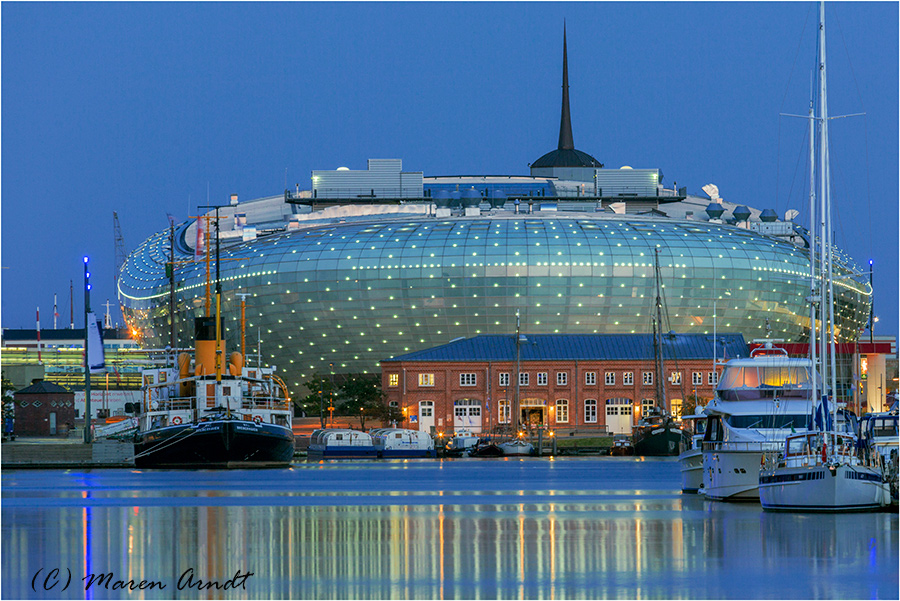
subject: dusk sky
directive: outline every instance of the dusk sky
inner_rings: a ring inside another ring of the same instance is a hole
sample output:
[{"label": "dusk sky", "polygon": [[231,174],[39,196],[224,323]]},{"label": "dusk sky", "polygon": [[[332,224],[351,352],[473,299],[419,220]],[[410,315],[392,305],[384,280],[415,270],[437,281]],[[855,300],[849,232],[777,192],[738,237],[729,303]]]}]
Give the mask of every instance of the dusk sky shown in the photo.
[{"label": "dusk sky", "polygon": [[[101,314],[107,298],[115,303],[113,211],[118,212],[127,251],[167,225],[167,212],[180,222],[206,204],[223,204],[233,192],[243,200],[280,194],[286,186],[309,189],[312,169],[365,168],[367,158],[401,158],[405,169],[430,175],[528,174],[528,164],[558,144],[563,21],[567,28],[570,95],[575,146],[611,167],[660,168],[668,188],[675,182],[702,196],[702,185],[715,183],[726,200],[780,213],[797,208],[800,224],[808,224],[807,122],[778,113],[806,114],[816,50],[817,3],[205,3],[26,3],[2,2],[2,326],[34,328],[34,309],[40,305],[43,328],[52,328],[53,294],[58,294],[61,327],[68,326],[70,279],[75,283],[75,327],[82,327],[82,255],[91,256],[94,310]],[[898,335],[898,3],[828,3],[827,8],[829,114],[867,113],[830,123],[836,242],[862,266],[874,259],[876,334]]]}]

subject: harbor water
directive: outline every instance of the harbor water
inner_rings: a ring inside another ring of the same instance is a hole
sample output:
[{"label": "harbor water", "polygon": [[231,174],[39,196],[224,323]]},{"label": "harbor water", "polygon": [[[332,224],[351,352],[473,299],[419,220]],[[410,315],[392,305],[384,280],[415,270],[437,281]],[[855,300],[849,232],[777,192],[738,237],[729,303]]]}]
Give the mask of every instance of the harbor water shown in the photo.
[{"label": "harbor water", "polygon": [[834,515],[766,513],[756,504],[713,503],[695,495],[681,495],[678,462],[672,458],[575,457],[571,458],[476,459],[298,463],[284,470],[4,470],[2,474],[2,598],[49,599],[645,599],[870,599],[898,597],[898,514],[893,512]]}]

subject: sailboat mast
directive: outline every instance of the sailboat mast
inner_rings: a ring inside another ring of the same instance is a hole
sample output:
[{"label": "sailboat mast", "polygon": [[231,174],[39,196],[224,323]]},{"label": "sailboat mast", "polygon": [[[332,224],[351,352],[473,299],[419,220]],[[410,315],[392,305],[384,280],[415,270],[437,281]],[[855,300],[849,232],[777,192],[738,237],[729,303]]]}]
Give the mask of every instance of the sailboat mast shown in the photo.
[{"label": "sailboat mast", "polygon": [[654,344],[656,365],[657,399],[657,404],[665,411],[667,411],[667,403],[665,395],[664,372],[664,368],[662,352],[662,338],[661,303],[659,257],[659,250],[655,249],[655,256],[656,302],[656,315],[654,324]]},{"label": "sailboat mast", "polygon": [[809,351],[812,368],[811,379],[811,398],[814,400],[818,399],[818,388],[817,371],[818,355],[816,347],[817,341],[817,332],[816,319],[817,315],[816,304],[817,289],[816,280],[816,243],[815,230],[816,208],[815,155],[815,106],[812,80],[811,82],[809,113],[809,183],[810,187],[809,198],[810,231],[809,242],[810,277],[810,293],[809,302],[810,320]]},{"label": "sailboat mast", "polygon": [[820,249],[819,278],[820,315],[821,320],[819,336],[822,359],[821,365],[823,389],[822,396],[826,396],[829,371],[829,366],[825,358],[827,339],[827,326],[826,307],[830,300],[827,294],[826,279],[827,251],[829,251],[827,234],[826,213],[828,200],[826,192],[827,132],[827,115],[826,92],[824,6],[823,0],[820,4],[819,35],[819,118],[818,122],[819,130],[819,189],[820,193],[819,230]]},{"label": "sailboat mast", "polygon": [[[836,427],[837,407],[836,362],[834,306],[833,271],[832,206],[830,179],[828,134],[827,81],[825,31],[825,1],[820,1],[820,20],[819,59],[820,77],[819,82],[820,104],[820,190],[822,197],[822,214],[820,218],[821,227],[822,261],[820,268],[822,272],[822,300],[821,311],[823,323],[822,328],[823,335],[827,334],[828,353],[827,372],[823,346],[823,369],[829,376],[823,375],[823,389],[827,381],[831,387],[832,404],[831,409],[833,427]],[[827,327],[824,323],[827,318]]]}]

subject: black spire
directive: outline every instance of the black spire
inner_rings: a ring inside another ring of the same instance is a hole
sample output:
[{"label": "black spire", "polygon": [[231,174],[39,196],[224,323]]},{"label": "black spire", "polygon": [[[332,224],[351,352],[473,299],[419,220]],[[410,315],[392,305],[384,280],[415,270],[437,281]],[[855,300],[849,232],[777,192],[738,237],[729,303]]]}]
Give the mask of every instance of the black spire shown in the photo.
[{"label": "black spire", "polygon": [[593,168],[602,168],[603,164],[587,153],[575,149],[573,139],[569,103],[567,57],[567,49],[566,28],[564,23],[562,102],[558,148],[547,153],[539,158],[530,165],[533,174],[547,175],[547,172],[535,172],[536,169],[550,169],[558,167]]},{"label": "black spire", "polygon": [[560,129],[558,147],[559,150],[573,150],[574,146],[571,123],[569,103],[567,63],[567,51],[566,32],[565,21],[564,24],[563,72],[562,89],[562,103]]}]

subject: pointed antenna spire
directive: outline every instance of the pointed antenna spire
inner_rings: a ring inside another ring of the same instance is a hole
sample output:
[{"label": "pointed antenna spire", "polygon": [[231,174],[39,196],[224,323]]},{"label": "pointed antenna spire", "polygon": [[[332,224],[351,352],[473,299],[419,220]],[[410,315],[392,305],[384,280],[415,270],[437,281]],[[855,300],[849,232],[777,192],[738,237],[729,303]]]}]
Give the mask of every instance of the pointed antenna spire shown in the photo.
[{"label": "pointed antenna spire", "polygon": [[562,100],[560,130],[558,146],[558,150],[570,150],[574,149],[569,103],[567,63],[567,51],[566,26],[564,20],[564,38],[563,61]]}]

